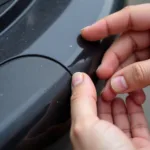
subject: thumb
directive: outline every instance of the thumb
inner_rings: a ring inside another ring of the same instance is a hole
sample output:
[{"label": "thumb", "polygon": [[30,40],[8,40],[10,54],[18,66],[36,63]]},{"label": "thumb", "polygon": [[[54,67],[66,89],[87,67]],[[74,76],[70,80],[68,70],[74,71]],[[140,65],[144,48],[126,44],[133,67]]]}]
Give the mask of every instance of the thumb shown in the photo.
[{"label": "thumb", "polygon": [[84,73],[76,73],[73,75],[72,82],[72,89],[71,106],[71,113],[72,123],[76,123],[82,120],[87,120],[89,118],[95,118],[97,116],[96,99],[97,101],[96,91],[93,83],[89,77]]},{"label": "thumb", "polygon": [[135,63],[126,67],[122,69],[116,73],[114,75],[111,80],[111,87],[115,92],[119,94],[120,93],[125,93],[132,92],[139,89],[143,88],[149,85],[150,85],[150,68],[149,63],[150,65],[150,60],[145,60],[147,61],[143,61],[136,63]]},{"label": "thumb", "polygon": [[71,125],[71,130],[70,135],[73,146],[75,150],[83,149],[88,150],[88,143],[91,143],[89,135],[87,138],[87,135],[92,127],[93,123],[95,123],[95,120],[97,120],[97,113],[96,102],[97,98],[96,95],[96,91],[93,83],[89,77],[86,74],[82,73],[75,73],[72,78],[72,87],[71,106],[71,120],[72,124]]}]

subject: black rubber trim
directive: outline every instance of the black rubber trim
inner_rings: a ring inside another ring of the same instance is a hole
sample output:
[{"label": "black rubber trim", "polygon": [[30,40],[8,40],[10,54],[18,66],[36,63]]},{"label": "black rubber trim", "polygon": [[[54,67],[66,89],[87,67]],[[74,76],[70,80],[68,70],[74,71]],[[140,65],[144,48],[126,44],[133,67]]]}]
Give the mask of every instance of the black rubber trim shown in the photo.
[{"label": "black rubber trim", "polygon": [[29,54],[25,55],[20,55],[16,57],[12,57],[12,58],[5,61],[1,63],[0,64],[0,68],[2,64],[3,65],[12,61],[16,59],[28,57],[38,57],[47,59],[52,61],[56,63],[61,66],[63,67],[61,68],[64,68],[72,77],[72,74],[70,70],[61,63],[58,61],[54,59],[43,55],[33,54]]}]

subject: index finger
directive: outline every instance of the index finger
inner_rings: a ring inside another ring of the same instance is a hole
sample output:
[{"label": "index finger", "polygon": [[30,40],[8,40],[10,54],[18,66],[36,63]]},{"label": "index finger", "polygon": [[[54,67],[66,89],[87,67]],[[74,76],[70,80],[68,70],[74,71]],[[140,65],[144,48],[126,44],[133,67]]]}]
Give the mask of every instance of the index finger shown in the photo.
[{"label": "index finger", "polygon": [[128,30],[141,31],[147,30],[150,29],[150,4],[143,4],[141,5],[133,6],[129,6],[123,9],[122,10],[111,15],[106,17],[92,25],[85,28],[81,31],[82,36],[86,39],[92,41],[100,40],[101,39],[106,37],[110,35],[118,34]]}]

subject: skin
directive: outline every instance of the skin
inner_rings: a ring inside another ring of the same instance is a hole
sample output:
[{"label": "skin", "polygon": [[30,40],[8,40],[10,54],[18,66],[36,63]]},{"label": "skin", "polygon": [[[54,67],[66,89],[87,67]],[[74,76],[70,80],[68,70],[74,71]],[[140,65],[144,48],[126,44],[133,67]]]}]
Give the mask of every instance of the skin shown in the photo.
[{"label": "skin", "polygon": [[[95,88],[90,78],[85,73],[77,73],[73,75],[72,82],[71,112],[72,123],[71,130],[71,139],[74,150],[150,150],[150,136],[148,128],[148,124],[143,111],[142,106],[145,99],[145,95],[142,89],[150,84],[150,71],[149,67],[150,61],[150,52],[149,48],[150,44],[150,4],[139,5],[127,7],[122,10],[104,18],[96,23],[85,28],[81,32],[82,36],[89,41],[97,41],[110,35],[119,34],[120,36],[108,50],[105,55],[100,66],[97,71],[98,78],[107,80],[107,83],[100,97],[97,97]],[[127,97],[125,102],[121,99],[116,97],[116,95],[121,93],[129,93],[129,96]],[[121,83],[121,88],[116,87],[116,81]]]},{"label": "skin", "polygon": [[150,150],[150,136],[146,119],[143,111],[142,106],[135,103],[129,95],[126,100],[126,105],[123,100],[119,98],[117,98],[112,102],[105,101],[100,98],[97,98],[95,88],[93,83],[87,75],[83,73],[77,73],[73,75],[72,84],[71,110],[71,114],[72,122],[71,131],[70,135],[74,150]]},{"label": "skin", "polygon": [[[150,29],[150,4],[143,4],[141,5],[133,6],[129,6],[123,9],[122,10],[104,18],[97,22],[83,29],[81,32],[82,35],[86,40],[93,41],[99,40],[111,35],[117,34],[121,35],[108,50],[105,54],[101,64],[97,71],[97,74],[100,79],[108,80],[106,85],[101,95],[104,100],[111,101],[115,98],[117,94],[128,93],[137,104],[143,104],[145,100],[145,95],[142,89],[150,84],[150,66],[149,68],[150,60]],[[123,91],[118,91],[113,85],[113,78],[121,76],[125,78],[127,88]]]}]

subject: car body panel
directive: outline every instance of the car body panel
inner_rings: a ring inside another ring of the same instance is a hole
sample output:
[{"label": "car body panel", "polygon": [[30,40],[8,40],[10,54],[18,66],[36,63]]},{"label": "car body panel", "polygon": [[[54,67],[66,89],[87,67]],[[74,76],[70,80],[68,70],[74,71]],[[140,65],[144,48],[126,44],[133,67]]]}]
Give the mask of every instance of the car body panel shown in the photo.
[{"label": "car body panel", "polygon": [[0,90],[0,150],[21,150],[46,149],[51,150],[58,149],[70,149],[70,145],[68,133],[70,128],[70,97],[71,93],[70,89],[71,77],[74,72],[81,71],[87,73],[92,79],[95,84],[96,84],[98,80],[95,73],[96,68],[98,67],[105,52],[110,46],[115,39],[116,36],[111,36],[100,41],[93,42],[89,42],[83,39],[80,34],[80,30],[84,27],[92,23],[101,18],[121,9],[125,5],[125,1],[115,0],[47,0],[15,0],[8,3],[0,8],[0,83],[1,81]]}]

